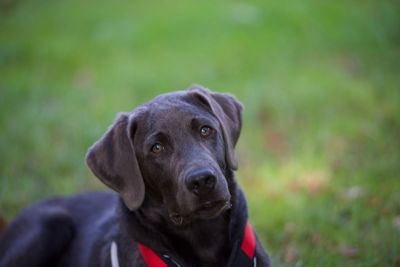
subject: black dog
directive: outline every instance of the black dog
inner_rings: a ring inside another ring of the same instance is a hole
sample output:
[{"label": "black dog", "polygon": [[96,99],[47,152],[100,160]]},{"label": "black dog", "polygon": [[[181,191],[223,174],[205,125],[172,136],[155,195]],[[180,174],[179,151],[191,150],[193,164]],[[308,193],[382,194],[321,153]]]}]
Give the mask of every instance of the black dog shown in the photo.
[{"label": "black dog", "polygon": [[0,241],[0,267],[69,266],[73,267],[88,266],[208,266],[241,266],[269,266],[269,259],[247,220],[247,208],[243,194],[235,180],[233,171],[238,168],[234,150],[241,128],[241,104],[230,95],[211,92],[199,86],[192,86],[189,90],[162,95],[128,113],[121,113],[103,137],[90,148],[86,160],[89,167],[100,180],[119,193],[88,193],[71,197],[56,197],[32,206],[24,211],[8,226]]}]

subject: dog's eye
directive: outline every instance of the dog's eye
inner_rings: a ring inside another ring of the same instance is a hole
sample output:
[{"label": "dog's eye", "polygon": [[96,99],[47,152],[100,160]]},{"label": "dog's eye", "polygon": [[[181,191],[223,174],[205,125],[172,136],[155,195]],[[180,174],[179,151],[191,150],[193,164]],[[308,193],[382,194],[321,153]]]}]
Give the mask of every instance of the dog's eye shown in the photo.
[{"label": "dog's eye", "polygon": [[156,154],[157,154],[161,153],[164,149],[164,147],[159,143],[157,143],[153,145],[151,149],[152,152]]},{"label": "dog's eye", "polygon": [[207,126],[203,126],[202,128],[201,126],[200,132],[201,136],[206,137],[207,137],[211,134],[212,130],[211,128]]}]

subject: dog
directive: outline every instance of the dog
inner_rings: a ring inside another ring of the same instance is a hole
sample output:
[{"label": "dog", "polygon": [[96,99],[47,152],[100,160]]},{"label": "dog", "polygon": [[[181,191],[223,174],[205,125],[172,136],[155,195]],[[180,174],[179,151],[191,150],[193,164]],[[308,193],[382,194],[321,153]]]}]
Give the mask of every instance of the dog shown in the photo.
[{"label": "dog", "polygon": [[69,197],[54,197],[33,205],[20,213],[6,229],[0,240],[0,267],[49,266],[71,267],[96,266],[142,266],[155,267],[168,266],[185,267],[189,266],[212,267],[230,266],[239,267],[255,266],[260,267],[270,266],[269,257],[248,220],[246,201],[234,175],[238,165],[234,149],[242,128],[242,105],[232,95],[213,92],[198,85],[194,85],[186,90],[161,95],[127,113],[120,113],[108,131],[87,151],[86,163],[95,176],[117,193],[91,192]]}]

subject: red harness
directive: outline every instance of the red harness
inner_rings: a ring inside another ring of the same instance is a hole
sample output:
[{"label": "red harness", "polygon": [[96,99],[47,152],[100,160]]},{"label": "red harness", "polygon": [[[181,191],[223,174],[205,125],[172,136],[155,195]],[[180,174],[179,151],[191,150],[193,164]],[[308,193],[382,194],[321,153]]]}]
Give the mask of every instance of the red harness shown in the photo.
[{"label": "red harness", "polygon": [[[241,244],[238,241],[234,247],[229,261],[228,266],[233,267],[252,267],[256,266],[256,258],[255,254],[256,244],[255,236],[252,228],[249,222],[247,222],[244,230],[243,237]],[[172,259],[167,255],[162,255],[162,257],[156,254],[153,250],[141,243],[138,243],[138,247],[141,254],[145,262],[148,267],[178,267],[181,266]],[[240,244],[240,248],[237,246]]]}]

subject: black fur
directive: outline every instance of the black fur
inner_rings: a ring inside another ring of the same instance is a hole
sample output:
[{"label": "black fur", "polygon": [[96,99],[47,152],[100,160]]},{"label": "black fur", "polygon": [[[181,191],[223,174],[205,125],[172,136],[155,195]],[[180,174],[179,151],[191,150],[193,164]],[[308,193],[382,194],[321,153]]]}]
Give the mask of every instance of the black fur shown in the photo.
[{"label": "black fur", "polygon": [[[118,248],[118,258],[120,266],[146,266],[138,250],[137,242],[141,242],[160,254],[167,254],[182,266],[220,267],[227,266],[229,257],[236,242],[240,242],[247,219],[246,201],[237,183],[233,171],[238,167],[233,149],[240,134],[241,124],[241,104],[230,95],[214,93],[194,85],[189,91],[163,95],[131,112],[120,115],[112,127],[89,151],[87,158],[88,165],[100,180],[119,193],[87,193],[71,197],[55,197],[27,208],[9,225],[0,240],[0,267],[49,266],[71,267],[90,266],[111,266],[110,246],[114,241]],[[258,267],[270,266],[268,256],[257,238],[256,258]],[[153,153],[151,148],[154,143],[161,144],[162,150]],[[199,132],[205,126],[211,129],[208,135],[201,136]],[[195,189],[187,182],[194,178]]]}]

